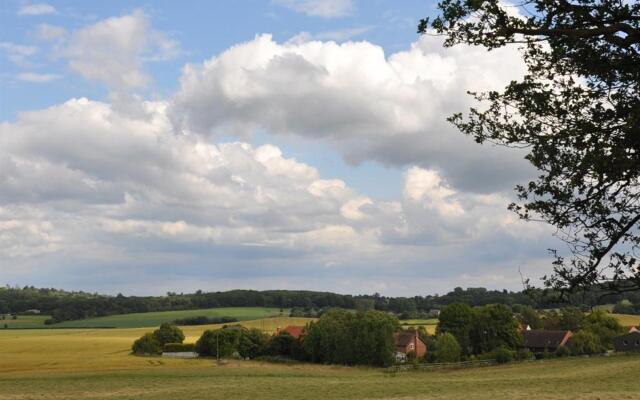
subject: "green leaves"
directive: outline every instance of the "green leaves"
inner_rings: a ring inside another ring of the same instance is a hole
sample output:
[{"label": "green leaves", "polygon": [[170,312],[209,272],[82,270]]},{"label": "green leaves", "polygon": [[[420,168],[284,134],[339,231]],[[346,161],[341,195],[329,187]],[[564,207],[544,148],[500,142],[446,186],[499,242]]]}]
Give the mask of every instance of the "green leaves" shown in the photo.
[{"label": "green leaves", "polygon": [[[613,290],[640,290],[640,271],[637,260],[640,243],[640,29],[640,2],[592,0],[573,2],[549,0],[533,0],[520,7],[519,14],[494,0],[444,0],[439,3],[440,14],[430,25],[435,31],[447,36],[445,46],[465,43],[490,49],[516,43],[521,45],[528,72],[520,81],[512,82],[500,92],[472,94],[483,106],[471,108],[465,117],[460,112],[447,119],[463,133],[472,136],[477,142],[529,149],[527,160],[541,172],[532,182],[515,187],[520,203],[508,207],[526,220],[544,221],[558,228],[556,235],[567,243],[572,257],[564,257],[555,251],[554,274],[544,281],[547,286],[563,291],[581,289],[599,283]],[[428,20],[422,20],[418,31],[426,33]]]}]

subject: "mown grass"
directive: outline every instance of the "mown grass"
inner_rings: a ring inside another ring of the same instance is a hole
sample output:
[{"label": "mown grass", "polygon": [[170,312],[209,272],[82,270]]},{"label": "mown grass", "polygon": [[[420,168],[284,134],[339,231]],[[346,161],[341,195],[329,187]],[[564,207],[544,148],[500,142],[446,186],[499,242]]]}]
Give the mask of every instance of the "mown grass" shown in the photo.
[{"label": "mown grass", "polygon": [[52,325],[53,328],[62,327],[67,328],[71,327],[78,328],[108,327],[121,328],[126,328],[149,327],[157,326],[164,322],[172,322],[177,319],[200,316],[213,317],[233,317],[239,320],[253,320],[290,314],[288,308],[281,312],[279,308],[251,307],[223,307],[218,308],[157,312],[139,313],[124,314],[80,320],[68,321]]},{"label": "mown grass", "polygon": [[[149,328],[130,329],[0,330],[0,400],[49,399],[272,399],[433,399],[528,399],[532,397],[555,400],[574,399],[640,399],[640,356],[585,358],[553,360],[465,370],[388,374],[379,369],[338,367],[303,364],[286,365],[252,362],[232,362],[220,367],[212,360],[183,360],[133,356],[129,354],[130,343]],[[305,324],[309,319],[289,318],[272,318],[264,320],[242,322],[247,326],[273,330],[280,326]],[[199,326],[184,328],[188,341],[195,341],[202,331],[220,326]]]}]

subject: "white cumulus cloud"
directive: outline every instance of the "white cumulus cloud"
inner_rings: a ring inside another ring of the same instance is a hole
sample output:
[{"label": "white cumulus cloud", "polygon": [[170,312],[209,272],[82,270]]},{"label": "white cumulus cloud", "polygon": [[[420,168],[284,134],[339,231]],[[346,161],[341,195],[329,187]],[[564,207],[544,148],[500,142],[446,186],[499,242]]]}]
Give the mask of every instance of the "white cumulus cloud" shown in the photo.
[{"label": "white cumulus cloud", "polygon": [[528,165],[522,158],[524,153],[488,146],[478,146],[472,139],[461,134],[445,120],[448,115],[465,110],[472,102],[465,91],[497,89],[525,72],[520,55],[515,48],[502,48],[489,53],[479,48],[461,46],[443,50],[441,38],[423,37],[409,49],[386,56],[382,48],[368,42],[349,42],[343,43],[312,41],[277,43],[268,35],[260,35],[251,41],[234,46],[199,65],[185,67],[171,110],[173,120],[179,130],[212,135],[246,135],[261,128],[273,134],[296,135],[309,140],[322,140],[331,144],[351,163],[373,160],[392,166],[418,165],[428,169],[438,169],[454,187],[481,192],[489,192],[510,187],[530,174]]},{"label": "white cumulus cloud", "polygon": [[103,83],[112,90],[121,92],[146,86],[151,79],[143,69],[144,61],[172,58],[177,53],[177,43],[167,38],[163,34],[152,29],[146,15],[141,11],[137,10],[130,14],[106,19],[73,32],[63,53],[68,60],[70,68],[88,80],[95,80]]}]

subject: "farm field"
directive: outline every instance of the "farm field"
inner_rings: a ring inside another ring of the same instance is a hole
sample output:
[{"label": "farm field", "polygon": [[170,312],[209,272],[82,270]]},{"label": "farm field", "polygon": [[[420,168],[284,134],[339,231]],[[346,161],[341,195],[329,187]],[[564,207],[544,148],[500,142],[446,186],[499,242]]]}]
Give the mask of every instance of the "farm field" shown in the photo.
[{"label": "farm field", "polygon": [[420,319],[400,320],[400,323],[403,328],[406,329],[410,327],[416,328],[420,326],[424,327],[428,334],[432,335],[436,333],[436,329],[438,322],[438,318],[432,318],[428,319]]},{"label": "farm field", "polygon": [[615,314],[611,314],[617,318],[621,325],[626,326],[640,326],[640,315]]},{"label": "farm field", "polygon": [[[288,365],[241,361],[233,361],[218,367],[213,360],[183,360],[129,356],[129,347],[132,341],[149,329],[0,330],[0,400],[49,399],[276,399],[294,398],[315,399],[530,399],[532,394],[544,399],[640,399],[640,356],[630,356],[564,359],[454,371],[416,372],[388,374],[379,369],[338,367],[301,364]],[[267,320],[242,322],[247,326],[275,328],[279,326],[306,323],[305,319],[273,318]],[[206,327],[185,327],[186,341],[194,341]]]},{"label": "farm field", "polygon": [[[177,319],[200,316],[213,317],[233,317],[239,320],[253,320],[277,316],[281,316],[280,308],[250,307],[224,307],[218,308],[172,311],[123,314],[79,320],[67,321],[50,326],[56,328],[60,327],[67,328],[73,327],[78,328],[108,327],[121,328],[156,327],[165,322],[171,322]],[[288,315],[290,311],[287,309],[282,310],[282,315]]]},{"label": "farm field", "polygon": [[14,320],[8,317],[4,320],[0,320],[0,328],[4,328],[4,324],[8,329],[15,328],[33,328],[44,327],[44,321],[50,317],[47,315],[20,315]]}]

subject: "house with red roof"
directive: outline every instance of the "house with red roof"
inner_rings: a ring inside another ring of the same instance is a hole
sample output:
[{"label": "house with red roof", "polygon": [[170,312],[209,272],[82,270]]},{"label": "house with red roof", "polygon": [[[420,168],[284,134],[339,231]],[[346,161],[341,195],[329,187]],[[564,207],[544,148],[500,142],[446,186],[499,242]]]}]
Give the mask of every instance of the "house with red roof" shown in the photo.
[{"label": "house with red roof", "polygon": [[292,336],[294,339],[298,339],[302,336],[304,331],[304,327],[302,326],[298,326],[290,325],[283,329],[278,328],[276,334],[281,334],[279,333],[285,332]]}]

